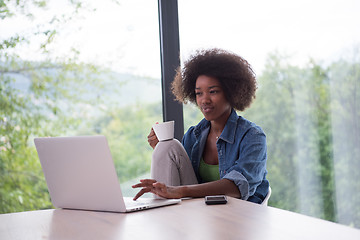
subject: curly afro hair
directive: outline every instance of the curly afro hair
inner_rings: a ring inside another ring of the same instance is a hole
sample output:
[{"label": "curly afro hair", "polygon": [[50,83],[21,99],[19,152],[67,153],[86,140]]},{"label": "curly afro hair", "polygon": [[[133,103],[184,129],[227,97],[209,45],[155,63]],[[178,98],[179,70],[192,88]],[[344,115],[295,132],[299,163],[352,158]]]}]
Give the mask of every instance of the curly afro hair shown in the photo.
[{"label": "curly afro hair", "polygon": [[203,75],[215,78],[219,81],[224,91],[226,97],[232,108],[242,111],[249,107],[255,98],[255,94],[257,87],[256,77],[249,63],[241,57],[233,53],[221,49],[213,48],[215,49],[203,50],[197,50],[194,55],[190,56],[189,60],[185,61],[183,69],[179,68],[178,67],[176,75],[172,83],[172,91],[178,101],[185,103],[190,102],[196,104],[195,86],[198,76]]}]

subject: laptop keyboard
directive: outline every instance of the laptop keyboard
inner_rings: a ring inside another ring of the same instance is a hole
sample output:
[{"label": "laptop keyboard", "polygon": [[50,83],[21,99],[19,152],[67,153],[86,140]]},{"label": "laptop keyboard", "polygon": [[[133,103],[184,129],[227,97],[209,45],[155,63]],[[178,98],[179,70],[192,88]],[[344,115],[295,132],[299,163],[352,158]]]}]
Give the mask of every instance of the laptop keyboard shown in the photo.
[{"label": "laptop keyboard", "polygon": [[133,201],[131,202],[127,202],[126,205],[128,207],[136,207],[145,205],[148,203],[142,202]]}]

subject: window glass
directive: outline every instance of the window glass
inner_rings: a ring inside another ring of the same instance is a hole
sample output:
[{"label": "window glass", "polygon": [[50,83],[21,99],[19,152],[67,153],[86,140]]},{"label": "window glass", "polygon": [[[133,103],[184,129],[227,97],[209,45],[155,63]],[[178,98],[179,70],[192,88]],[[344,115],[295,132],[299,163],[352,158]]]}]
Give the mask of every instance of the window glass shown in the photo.
[{"label": "window glass", "polygon": [[[360,228],[360,174],[358,170],[360,166],[360,104],[360,27],[359,2],[348,0],[287,1],[283,0],[268,1],[264,0],[250,1],[227,0],[221,1],[201,0],[197,1],[179,0],[180,47],[182,59],[186,59],[195,49],[217,47],[237,53],[249,61],[257,75],[258,83],[257,98],[249,109],[238,113],[262,127],[267,134],[268,154],[268,176],[272,189],[272,195],[269,201],[270,206],[290,210]],[[201,119],[201,115],[193,113],[197,107],[185,105],[185,131]]]},{"label": "window glass", "polygon": [[72,1],[52,0],[50,1],[6,1],[1,4],[0,20],[0,105],[0,213],[13,212],[51,207],[45,181],[33,142],[34,137],[52,136],[105,135],[108,140],[122,188],[126,196],[132,196],[130,183],[149,172],[152,150],[147,141],[147,136],[153,123],[162,120],[161,105],[160,64],[157,1],[139,0]]}]

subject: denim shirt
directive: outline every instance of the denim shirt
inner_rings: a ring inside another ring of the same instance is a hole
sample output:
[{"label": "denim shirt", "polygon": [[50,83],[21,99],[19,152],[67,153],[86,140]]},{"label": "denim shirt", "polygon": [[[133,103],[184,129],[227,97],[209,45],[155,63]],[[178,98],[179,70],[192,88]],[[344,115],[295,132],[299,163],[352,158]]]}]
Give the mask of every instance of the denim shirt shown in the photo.
[{"label": "denim shirt", "polygon": [[[269,183],[266,179],[267,172],[266,167],[267,155],[266,138],[265,134],[261,128],[255,124],[240,116],[239,117],[233,109],[219,138],[216,142],[219,162],[220,179],[227,179],[233,181],[240,191],[241,199],[257,203],[261,203],[268,193]],[[203,182],[199,175],[199,170],[200,160],[203,154],[207,137],[210,129],[210,122],[204,119],[195,126],[190,127],[182,139],[182,143],[189,157],[199,182]]]}]

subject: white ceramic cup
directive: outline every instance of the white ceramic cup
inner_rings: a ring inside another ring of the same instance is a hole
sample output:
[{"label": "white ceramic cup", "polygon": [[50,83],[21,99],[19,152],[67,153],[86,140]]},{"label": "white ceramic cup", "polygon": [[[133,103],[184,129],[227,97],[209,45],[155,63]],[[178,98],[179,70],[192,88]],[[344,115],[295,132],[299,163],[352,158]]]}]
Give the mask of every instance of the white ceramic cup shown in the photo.
[{"label": "white ceramic cup", "polygon": [[169,121],[167,122],[166,122],[155,124],[152,126],[159,141],[164,141],[169,140],[174,138],[174,121]]}]

